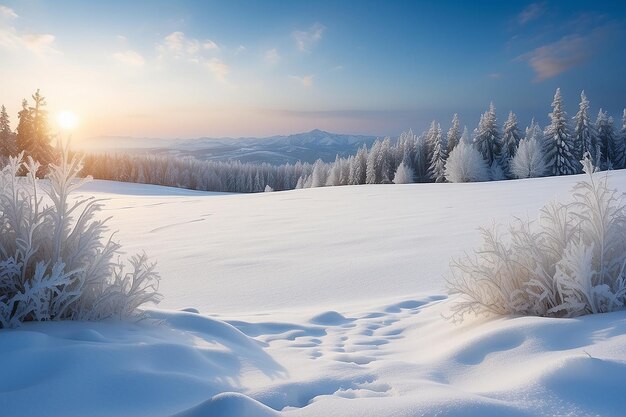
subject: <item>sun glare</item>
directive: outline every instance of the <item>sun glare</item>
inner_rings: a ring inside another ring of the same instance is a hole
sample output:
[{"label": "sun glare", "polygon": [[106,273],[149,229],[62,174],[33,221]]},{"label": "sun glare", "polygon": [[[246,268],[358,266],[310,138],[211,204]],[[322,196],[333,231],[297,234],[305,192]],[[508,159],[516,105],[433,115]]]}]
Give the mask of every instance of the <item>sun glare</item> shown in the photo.
[{"label": "sun glare", "polygon": [[60,128],[64,130],[70,131],[74,129],[77,125],[78,121],[78,117],[74,112],[70,111],[63,111],[58,114],[57,121]]}]

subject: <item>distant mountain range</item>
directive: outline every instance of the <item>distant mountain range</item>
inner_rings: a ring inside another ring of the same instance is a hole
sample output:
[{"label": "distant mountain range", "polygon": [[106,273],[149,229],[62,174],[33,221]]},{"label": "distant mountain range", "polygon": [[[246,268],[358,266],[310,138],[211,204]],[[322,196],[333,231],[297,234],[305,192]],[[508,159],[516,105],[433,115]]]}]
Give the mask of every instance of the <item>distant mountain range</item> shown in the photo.
[{"label": "distant mountain range", "polygon": [[219,138],[171,139],[120,137],[102,137],[90,138],[74,144],[84,150],[96,152],[120,152],[165,154],[181,156],[190,156],[204,160],[239,160],[243,162],[268,163],[273,164],[294,163],[299,161],[312,163],[319,158],[326,162],[332,162],[337,155],[344,157],[353,154],[364,144],[370,147],[377,137],[372,136],[337,134],[316,129],[308,132],[284,136],[275,136],[263,138]]}]

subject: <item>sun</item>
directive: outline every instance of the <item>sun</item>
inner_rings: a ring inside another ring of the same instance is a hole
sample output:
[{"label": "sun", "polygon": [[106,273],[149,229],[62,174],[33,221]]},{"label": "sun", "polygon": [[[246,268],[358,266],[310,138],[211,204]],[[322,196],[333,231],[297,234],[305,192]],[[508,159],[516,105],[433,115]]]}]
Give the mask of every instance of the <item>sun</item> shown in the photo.
[{"label": "sun", "polygon": [[69,131],[74,130],[78,123],[78,117],[74,112],[66,110],[59,113],[57,117],[57,122],[61,129]]}]

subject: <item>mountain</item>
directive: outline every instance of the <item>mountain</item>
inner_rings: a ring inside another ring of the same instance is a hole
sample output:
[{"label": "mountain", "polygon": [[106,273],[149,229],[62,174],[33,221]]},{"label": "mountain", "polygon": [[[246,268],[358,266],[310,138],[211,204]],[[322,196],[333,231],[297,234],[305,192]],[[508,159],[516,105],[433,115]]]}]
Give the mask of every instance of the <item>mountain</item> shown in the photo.
[{"label": "mountain", "polygon": [[167,154],[185,157],[191,156],[203,160],[239,160],[243,162],[266,163],[274,164],[293,163],[299,161],[312,163],[319,158],[327,162],[333,161],[338,154],[343,157],[353,154],[364,144],[369,147],[376,140],[376,136],[337,134],[316,129],[309,132],[260,138],[249,137],[235,138],[210,138],[206,137],[193,139],[164,139],[121,137],[102,137],[90,138],[82,142],[80,148],[87,151],[106,152],[121,152]]}]

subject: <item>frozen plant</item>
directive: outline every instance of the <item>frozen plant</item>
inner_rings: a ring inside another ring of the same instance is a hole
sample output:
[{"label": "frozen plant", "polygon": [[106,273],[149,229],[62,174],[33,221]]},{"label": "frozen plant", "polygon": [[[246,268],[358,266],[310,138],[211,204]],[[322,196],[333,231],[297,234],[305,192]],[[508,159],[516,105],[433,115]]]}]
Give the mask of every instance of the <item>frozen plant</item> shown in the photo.
[{"label": "frozen plant", "polygon": [[[159,297],[157,293],[159,277],[144,253],[130,258],[130,271],[118,262],[120,247],[107,232],[106,220],[98,220],[95,216],[101,207],[97,200],[90,198],[74,200],[69,195],[89,179],[77,178],[82,166],[81,161],[75,158],[70,161],[65,153],[58,165],[51,165],[47,180],[43,183],[35,176],[40,165],[31,158],[22,163],[22,155],[10,158],[8,165],[0,171],[0,328],[13,327],[25,321],[64,320],[91,320],[112,317],[126,317],[138,314],[137,308],[147,302],[158,302]],[[25,177],[18,176],[18,172],[27,172]]]},{"label": "frozen plant", "polygon": [[452,308],[454,317],[461,320],[466,313],[486,313],[532,315],[556,317],[572,317],[594,313],[609,312],[623,307],[626,301],[626,208],[615,192],[607,187],[607,177],[599,178],[587,157],[582,163],[588,180],[577,183],[572,190],[573,201],[568,204],[553,202],[543,208],[538,222],[520,220],[510,225],[508,236],[499,235],[497,228],[481,230],[484,244],[473,254],[452,262],[448,283],[451,293],[461,294]]}]

